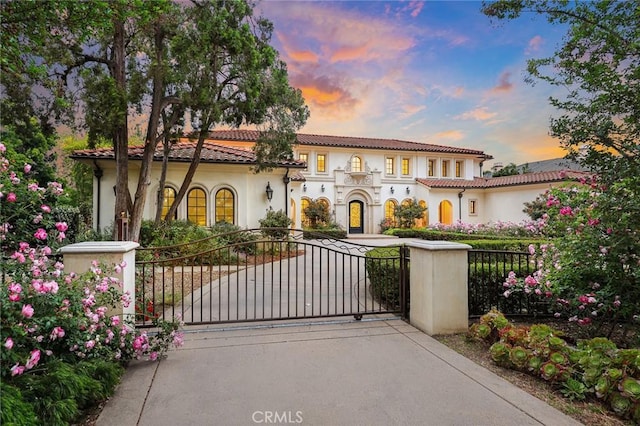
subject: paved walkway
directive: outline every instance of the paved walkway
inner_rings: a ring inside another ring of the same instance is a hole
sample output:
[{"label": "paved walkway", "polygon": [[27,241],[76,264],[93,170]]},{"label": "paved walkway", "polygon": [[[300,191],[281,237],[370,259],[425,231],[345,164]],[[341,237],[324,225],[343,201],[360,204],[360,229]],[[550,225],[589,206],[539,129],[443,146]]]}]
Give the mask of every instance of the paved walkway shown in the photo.
[{"label": "paved walkway", "polygon": [[158,363],[134,363],[128,369],[115,395],[106,405],[97,422],[97,426],[155,425],[242,425],[265,424],[350,425],[572,425],[579,424],[556,410],[446,347],[403,321],[393,318],[357,321],[311,321],[304,323],[280,323],[201,327],[187,330],[184,348],[170,352],[168,358]]}]

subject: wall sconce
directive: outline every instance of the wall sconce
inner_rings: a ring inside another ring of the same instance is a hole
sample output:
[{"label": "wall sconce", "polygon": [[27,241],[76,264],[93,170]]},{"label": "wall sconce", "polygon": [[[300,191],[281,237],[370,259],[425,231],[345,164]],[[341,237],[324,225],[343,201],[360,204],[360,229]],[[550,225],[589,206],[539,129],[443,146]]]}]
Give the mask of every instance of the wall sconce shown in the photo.
[{"label": "wall sconce", "polygon": [[268,182],[266,188],[266,195],[269,202],[271,202],[273,195],[273,190],[270,185],[270,182]]},{"label": "wall sconce", "polygon": [[323,183],[321,186],[321,192],[325,192],[325,186]]},{"label": "wall sconce", "polygon": [[307,187],[306,183],[304,184],[303,185],[303,191],[306,192],[307,191]]},{"label": "wall sconce", "polygon": [[394,188],[392,185],[390,189],[391,194],[395,193],[394,192]]},{"label": "wall sconce", "polygon": [[409,194],[410,193],[410,189],[407,185],[406,189],[406,193]]}]

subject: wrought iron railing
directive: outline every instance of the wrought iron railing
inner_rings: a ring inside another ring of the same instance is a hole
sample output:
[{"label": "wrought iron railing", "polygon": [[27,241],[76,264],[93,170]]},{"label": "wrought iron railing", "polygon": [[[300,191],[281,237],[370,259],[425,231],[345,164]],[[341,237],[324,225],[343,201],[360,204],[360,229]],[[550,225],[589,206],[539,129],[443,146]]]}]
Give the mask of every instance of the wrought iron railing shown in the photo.
[{"label": "wrought iron railing", "polygon": [[536,316],[548,314],[548,304],[540,301],[538,297],[521,292],[517,292],[505,297],[504,293],[507,289],[503,286],[511,270],[519,277],[523,278],[533,273],[535,269],[531,261],[531,255],[527,252],[521,252],[490,250],[470,250],[468,256],[468,285],[469,317],[475,317],[480,316],[492,309],[497,309],[506,315],[513,316]]}]

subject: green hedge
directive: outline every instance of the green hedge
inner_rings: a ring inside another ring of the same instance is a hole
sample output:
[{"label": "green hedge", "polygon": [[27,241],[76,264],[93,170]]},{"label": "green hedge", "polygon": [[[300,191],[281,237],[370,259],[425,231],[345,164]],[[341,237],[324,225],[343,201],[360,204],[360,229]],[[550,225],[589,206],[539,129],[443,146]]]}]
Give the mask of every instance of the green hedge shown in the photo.
[{"label": "green hedge", "polygon": [[390,310],[400,308],[400,285],[399,281],[400,273],[400,254],[399,247],[380,247],[371,250],[366,253],[366,270],[370,283],[372,292],[374,299]]},{"label": "green hedge", "polygon": [[325,238],[340,239],[347,239],[347,233],[345,229],[339,228],[325,228],[307,229],[303,230],[303,239],[321,239]]},{"label": "green hedge", "polygon": [[517,251],[521,251],[523,252],[528,251],[528,247],[532,244],[537,247],[546,242],[545,240],[529,239],[508,239],[478,239],[460,240],[456,242],[470,245],[473,249],[480,250],[494,250]]}]

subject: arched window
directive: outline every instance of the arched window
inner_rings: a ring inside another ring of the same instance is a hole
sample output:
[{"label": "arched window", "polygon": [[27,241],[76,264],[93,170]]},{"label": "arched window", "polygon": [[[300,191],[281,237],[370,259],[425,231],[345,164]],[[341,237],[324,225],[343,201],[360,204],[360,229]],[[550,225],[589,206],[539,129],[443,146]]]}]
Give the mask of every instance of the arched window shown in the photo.
[{"label": "arched window", "polygon": [[215,223],[224,222],[231,224],[235,224],[235,209],[234,196],[231,190],[227,189],[221,189],[216,192],[215,199]]},{"label": "arched window", "polygon": [[202,226],[206,226],[206,220],[207,204],[205,191],[199,188],[195,188],[188,191],[187,204],[187,219],[196,224]]},{"label": "arched window", "polygon": [[453,210],[452,203],[447,200],[443,200],[439,206],[439,222],[443,224],[449,225],[453,224]]},{"label": "arched window", "polygon": [[386,225],[392,227],[396,227],[395,209],[398,204],[394,199],[390,199],[385,202],[384,208],[385,220]]},{"label": "arched window", "polygon": [[[170,187],[165,187],[163,193],[163,199],[162,210],[161,215],[163,220],[164,220],[170,208],[173,204],[175,200],[176,196],[176,192],[174,188]],[[173,219],[177,219],[177,211],[176,209]]]},{"label": "arched window", "polygon": [[354,172],[361,172],[362,170],[362,162],[361,158],[357,156],[353,156],[351,162],[351,171]]},{"label": "arched window", "polygon": [[309,219],[305,213],[305,209],[309,206],[310,202],[309,198],[305,197],[301,199],[301,225],[304,227],[308,227],[310,223]]},{"label": "arched window", "polygon": [[425,208],[421,218],[415,220],[415,226],[418,227],[424,227],[428,226],[428,214],[427,205],[425,200],[420,200],[419,203],[418,203],[420,207]]}]

